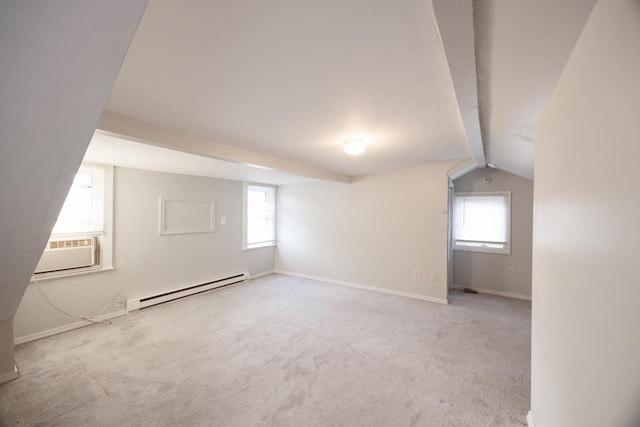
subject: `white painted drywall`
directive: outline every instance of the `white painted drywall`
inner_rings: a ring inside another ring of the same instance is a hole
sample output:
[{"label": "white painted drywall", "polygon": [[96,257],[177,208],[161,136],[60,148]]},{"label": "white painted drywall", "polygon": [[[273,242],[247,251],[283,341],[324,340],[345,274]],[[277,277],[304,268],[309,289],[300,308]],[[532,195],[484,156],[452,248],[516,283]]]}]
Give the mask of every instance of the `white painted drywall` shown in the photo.
[{"label": "white painted drywall", "polygon": [[600,0],[595,7],[552,96],[537,124],[534,202],[532,356],[532,415],[536,427],[575,426],[587,427],[612,426],[628,427],[640,425],[640,332],[640,293],[637,240],[640,235],[640,194],[638,190],[638,170],[640,127],[640,3],[636,0]]},{"label": "white painted drywall", "polygon": [[[458,161],[448,161],[418,166],[393,172],[360,177],[350,184],[319,182],[279,186],[278,195],[278,245],[276,253],[276,270],[280,271],[350,283],[445,300],[447,296],[447,212],[448,184],[447,171]],[[415,280],[412,276],[414,268],[421,270],[421,278]],[[438,273],[438,282],[431,282],[431,273]]]},{"label": "white painted drywall", "polygon": [[[511,255],[461,251],[454,251],[453,264],[453,284],[520,298],[531,298],[531,272],[533,209],[533,182],[509,173],[495,169],[477,169],[454,181],[455,192],[511,191]],[[515,267],[515,276],[507,276],[508,267]],[[482,182],[485,177],[491,178],[491,182],[487,183]]]},{"label": "white painted drywall", "polygon": [[[146,4],[146,0],[82,1],[4,1],[0,2],[0,206],[0,298],[0,329],[8,331],[24,291],[42,252],[107,99]],[[5,332],[0,334],[0,381],[14,371],[14,351],[11,336]]]},{"label": "white painted drywall", "polygon": [[[41,281],[41,287],[52,301],[71,313],[97,314],[107,299],[115,293],[123,293],[128,299],[139,298],[248,271],[253,275],[273,271],[274,247],[242,251],[242,183],[237,181],[145,171],[116,167],[114,179],[114,262],[115,270],[72,277]],[[186,196],[215,199],[216,229],[214,233],[159,235],[159,196]],[[25,294],[14,319],[15,338],[19,340],[74,323],[79,321],[59,313],[50,307],[32,283]],[[117,309],[110,303],[106,312],[112,312]],[[221,225],[220,217],[226,217],[226,225]]]}]

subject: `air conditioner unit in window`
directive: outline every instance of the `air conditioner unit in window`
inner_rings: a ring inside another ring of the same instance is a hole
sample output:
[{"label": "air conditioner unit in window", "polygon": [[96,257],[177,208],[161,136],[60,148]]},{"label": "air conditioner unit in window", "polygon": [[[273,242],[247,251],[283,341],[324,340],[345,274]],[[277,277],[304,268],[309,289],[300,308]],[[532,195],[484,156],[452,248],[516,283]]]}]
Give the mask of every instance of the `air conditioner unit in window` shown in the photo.
[{"label": "air conditioner unit in window", "polygon": [[35,273],[44,273],[58,271],[69,270],[86,267],[90,267],[98,264],[98,243],[96,237],[59,240],[53,239],[49,241],[36,268]]}]

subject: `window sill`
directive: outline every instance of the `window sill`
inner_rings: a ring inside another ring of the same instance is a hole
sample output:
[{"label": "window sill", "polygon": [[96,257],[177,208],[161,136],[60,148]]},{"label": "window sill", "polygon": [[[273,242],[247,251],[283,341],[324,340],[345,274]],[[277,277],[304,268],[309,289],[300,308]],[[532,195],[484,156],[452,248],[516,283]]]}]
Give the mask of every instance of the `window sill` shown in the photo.
[{"label": "window sill", "polygon": [[252,245],[247,247],[243,247],[243,251],[251,250],[256,249],[266,248],[270,247],[274,247],[278,246],[274,243],[266,243],[262,244]]},{"label": "window sill", "polygon": [[511,255],[510,247],[504,248],[498,248],[482,247],[466,246],[468,247],[460,246],[454,246],[453,249],[454,251],[473,252],[487,253],[492,254]]},{"label": "window sill", "polygon": [[37,282],[47,281],[57,279],[63,279],[78,276],[100,273],[102,272],[115,270],[114,266],[105,267],[97,269],[78,271],[59,273],[37,273],[31,276],[39,281]]}]

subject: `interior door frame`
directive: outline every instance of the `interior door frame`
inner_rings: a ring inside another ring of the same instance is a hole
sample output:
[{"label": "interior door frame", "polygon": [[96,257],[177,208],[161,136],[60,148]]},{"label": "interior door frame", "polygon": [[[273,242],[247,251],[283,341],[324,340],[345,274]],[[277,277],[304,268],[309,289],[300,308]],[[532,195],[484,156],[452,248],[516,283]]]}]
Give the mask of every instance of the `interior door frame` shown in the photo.
[{"label": "interior door frame", "polygon": [[453,208],[454,186],[453,182],[449,177],[448,184],[448,197],[447,220],[447,300],[449,291],[453,289],[453,228],[452,224],[453,218]]}]

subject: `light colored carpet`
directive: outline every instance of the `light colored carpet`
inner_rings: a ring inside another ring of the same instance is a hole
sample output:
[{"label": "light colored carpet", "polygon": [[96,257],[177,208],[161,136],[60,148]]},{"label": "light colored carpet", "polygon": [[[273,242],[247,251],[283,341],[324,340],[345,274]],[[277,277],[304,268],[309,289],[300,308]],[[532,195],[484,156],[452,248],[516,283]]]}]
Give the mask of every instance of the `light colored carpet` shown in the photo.
[{"label": "light colored carpet", "polygon": [[187,426],[525,426],[530,397],[530,302],[485,295],[472,295],[454,291],[449,306],[285,276],[274,275],[136,312],[107,324],[96,325],[18,346],[15,353],[21,378],[0,387],[0,425],[5,426]]}]

